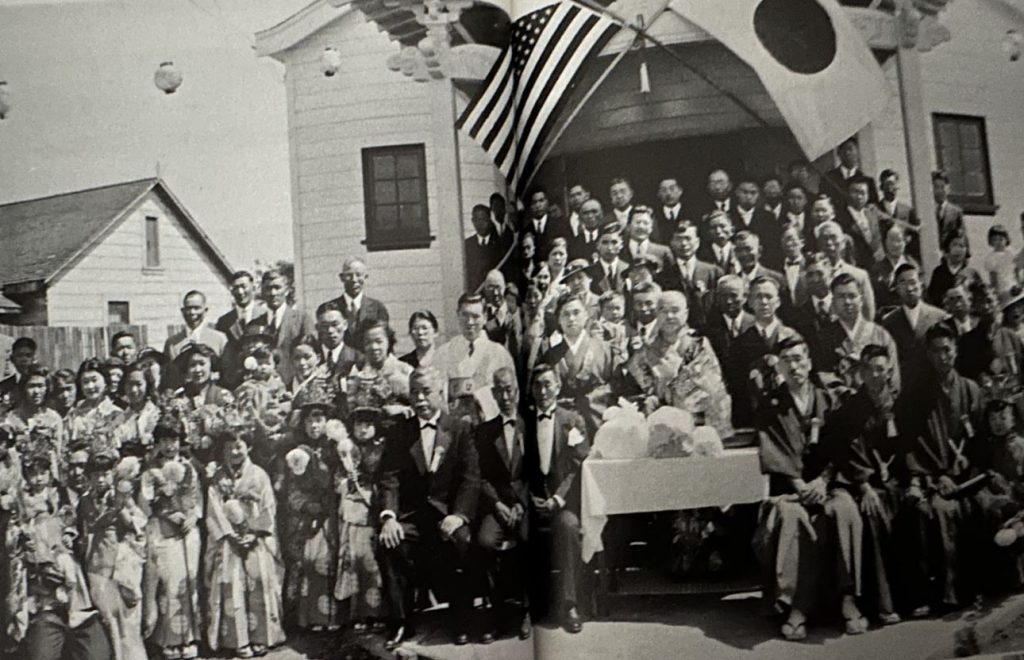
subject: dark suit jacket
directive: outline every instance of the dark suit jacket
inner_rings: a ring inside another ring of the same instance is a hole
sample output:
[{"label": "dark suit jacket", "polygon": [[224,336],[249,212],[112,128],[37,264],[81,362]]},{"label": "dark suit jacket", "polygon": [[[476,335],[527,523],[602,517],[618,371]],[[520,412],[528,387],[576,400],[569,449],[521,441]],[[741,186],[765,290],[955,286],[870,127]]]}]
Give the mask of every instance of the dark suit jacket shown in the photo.
[{"label": "dark suit jacket", "polygon": [[652,234],[652,239],[663,244],[667,244],[671,239],[680,221],[687,219],[694,221],[700,218],[691,218],[687,215],[688,211],[686,206],[681,199],[680,208],[677,212],[675,220],[671,221],[665,216],[664,207],[660,202],[654,209],[655,213],[654,220],[654,230]]},{"label": "dark suit jacket", "polygon": [[939,233],[939,242],[941,246],[948,236],[956,233],[962,229],[964,225],[964,215],[961,207],[951,202],[947,201],[941,208],[936,210],[936,216]]},{"label": "dark suit jacket", "polygon": [[693,278],[688,282],[684,280],[677,261],[673,259],[667,268],[658,276],[657,280],[663,290],[674,290],[683,292],[686,296],[689,304],[689,327],[702,331],[707,316],[707,312],[711,305],[714,291],[718,280],[724,275],[724,271],[717,266],[697,260],[694,267]]},{"label": "dark suit jacket", "polygon": [[[671,250],[668,246],[658,243],[651,240],[648,247],[646,254],[659,260],[662,264],[662,269],[666,268],[674,259]],[[627,239],[620,255],[620,257],[631,264],[636,255],[633,254]]]},{"label": "dark suit jacket", "polygon": [[[221,357],[221,381],[232,388],[236,387],[240,382],[241,362],[239,353],[240,349],[240,341],[246,326],[238,316],[237,310],[233,307],[230,311],[219,317],[214,327],[228,338]],[[266,313],[266,307],[261,301],[254,301],[251,318],[255,320]]]},{"label": "dark suit jacket", "polygon": [[[578,477],[582,464],[589,452],[589,443],[582,418],[576,413],[557,406],[554,413],[554,439],[549,471],[546,476],[541,472],[537,438],[536,410],[532,409],[526,418],[526,425],[524,469],[531,494],[536,497],[546,499],[557,495],[565,501],[567,509],[579,515],[581,486]],[[568,439],[572,429],[576,429],[583,440],[575,446],[569,446]]]},{"label": "dark suit jacket", "polygon": [[749,231],[759,236],[762,253],[760,261],[770,268],[777,269],[781,267],[783,256],[781,245],[782,225],[773,215],[759,206],[755,208],[750,225],[745,225],[739,213],[738,206],[734,206],[728,215],[733,223],[735,232]]},{"label": "dark suit jacket", "polygon": [[[837,208],[844,207],[848,199],[848,179],[843,176],[841,167],[837,167],[826,172],[822,184],[822,193],[827,194],[833,199]],[[860,166],[854,176],[861,176],[866,177],[869,183],[869,202],[876,203],[879,198],[876,184],[873,177],[866,174]]]},{"label": "dark suit jacket", "polygon": [[753,370],[764,371],[763,358],[769,353],[777,342],[795,331],[780,323],[774,334],[766,339],[761,334],[757,326],[753,325],[735,339],[731,356],[723,370],[726,385],[732,397],[733,403],[732,414],[734,426],[738,428],[749,427],[753,420],[754,403],[761,395],[765,386],[772,387],[772,383],[763,383],[759,390],[751,375]]},{"label": "dark suit jacket", "polygon": [[567,218],[555,218],[550,212],[545,222],[543,234],[536,232],[533,218],[523,218],[522,230],[534,234],[536,248],[535,261],[539,263],[546,260],[552,244],[555,238],[560,237],[568,239],[571,233]]},{"label": "dark suit jacket", "polygon": [[925,334],[931,326],[944,320],[949,315],[942,310],[922,302],[920,308],[916,327],[912,328],[902,307],[896,307],[881,315],[879,323],[892,337],[897,347],[902,384],[904,388],[913,389],[918,378],[928,373],[929,365],[924,339]]},{"label": "dark suit jacket", "polygon": [[522,344],[522,337],[523,331],[521,318],[518,309],[514,309],[506,302],[506,313],[504,323],[499,323],[496,317],[488,319],[484,325],[484,331],[488,338],[495,342],[504,346],[512,356],[518,355]]},{"label": "dark suit jacket", "polygon": [[[720,364],[725,364],[730,357],[738,334],[735,338],[730,331],[721,312],[715,307],[711,307],[704,325],[703,333],[708,339],[718,359]],[[740,335],[754,324],[754,317],[748,312],[740,310]]]},{"label": "dark suit jacket", "polygon": [[[899,304],[899,300],[891,286],[891,282],[894,270],[891,261],[886,257],[875,262],[868,270],[875,296],[876,309],[881,310]],[[908,257],[907,261],[916,265],[920,268],[919,264],[912,257]]]},{"label": "dark suit jacket", "polygon": [[615,263],[615,275],[612,281],[609,281],[605,274],[604,265],[600,261],[596,262],[589,267],[587,272],[591,279],[591,291],[596,294],[600,295],[610,290],[613,290],[622,293],[624,289],[626,278],[624,272],[629,265],[621,259],[617,259]]},{"label": "dark suit jacket", "polygon": [[847,235],[851,237],[853,244],[853,254],[855,265],[867,270],[875,263],[878,253],[882,248],[883,238],[880,212],[874,206],[868,206],[864,211],[871,233],[870,242],[853,218],[848,208],[844,206],[837,211],[837,221]]},{"label": "dark suit jacket", "polygon": [[[285,383],[290,383],[294,376],[291,359],[291,344],[299,337],[307,335],[317,336],[313,319],[303,310],[289,306],[285,311],[280,327],[274,335],[275,341],[274,347],[278,360],[278,371]],[[252,325],[261,325],[273,332],[273,319],[272,312],[268,309],[265,314],[253,320]]]},{"label": "dark suit jacket", "polygon": [[479,459],[481,484],[480,488],[481,504],[481,515],[495,511],[495,503],[499,501],[509,506],[519,503],[528,511],[529,505],[529,489],[524,472],[524,450],[525,424],[521,416],[516,415],[516,441],[513,447],[513,453],[509,455],[506,447],[502,417],[499,415],[478,425],[474,433],[477,452]]},{"label": "dark suit jacket", "polygon": [[803,304],[795,308],[786,323],[802,336],[807,342],[812,362],[812,368],[816,371],[822,370],[826,364],[831,364],[834,360],[828,352],[829,349],[822,340],[824,333],[833,329],[835,320],[831,312],[823,315],[819,313],[815,306],[813,298],[808,297]]},{"label": "dark suit jacket", "polygon": [[329,306],[335,309],[341,310],[346,319],[348,325],[344,339],[345,343],[358,349],[362,347],[363,335],[367,326],[375,320],[389,321],[389,316],[386,306],[381,302],[368,296],[364,292],[362,303],[357,312],[354,316],[346,303],[343,295],[321,304],[317,310],[317,314]]},{"label": "dark suit jacket", "polygon": [[485,247],[480,246],[477,235],[464,239],[465,270],[466,286],[468,291],[474,291],[482,284],[488,272],[497,266],[503,256],[503,252],[499,237],[493,234],[489,238],[488,243]]},{"label": "dark suit jacket", "polygon": [[569,261],[580,259],[592,262],[597,252],[598,239],[597,235],[592,242],[587,243],[585,239],[585,229],[581,224],[579,235],[575,236],[570,235],[567,239],[568,249],[568,257]]},{"label": "dark suit jacket", "polygon": [[480,489],[479,462],[469,423],[442,412],[435,437],[435,457],[440,449],[442,453],[435,473],[431,473],[420,443],[420,419],[416,417],[399,421],[389,430],[382,459],[380,481],[381,511],[393,511],[400,522],[413,522],[424,517],[440,519],[448,515],[459,515],[471,523],[475,517]]},{"label": "dark suit jacket", "polygon": [[897,201],[895,208],[891,214],[885,207],[884,202],[880,200],[877,205],[880,216],[880,221],[883,240],[885,235],[894,222],[898,222],[906,228],[907,242],[906,253],[918,261],[921,261],[919,228],[921,223],[912,207],[902,202]]}]

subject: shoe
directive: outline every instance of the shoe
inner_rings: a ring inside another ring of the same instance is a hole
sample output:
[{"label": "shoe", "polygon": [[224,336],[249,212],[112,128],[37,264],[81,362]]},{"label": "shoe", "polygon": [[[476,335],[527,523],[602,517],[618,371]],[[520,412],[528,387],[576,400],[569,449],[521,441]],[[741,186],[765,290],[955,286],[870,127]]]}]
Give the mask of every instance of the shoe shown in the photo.
[{"label": "shoe", "polygon": [[931,607],[927,605],[923,605],[914,609],[911,614],[911,618],[924,618],[930,616],[931,612]]},{"label": "shoe", "polygon": [[252,644],[252,650],[254,657],[265,657],[268,653],[268,646],[261,644]]},{"label": "shoe", "polygon": [[781,632],[784,638],[789,641],[804,641],[807,637],[806,627],[804,622],[793,624],[788,621],[781,626]]},{"label": "shoe", "polygon": [[518,638],[521,640],[526,640],[530,638],[532,633],[532,625],[529,613],[523,615],[523,617],[518,630]]},{"label": "shoe", "polygon": [[179,647],[164,647],[162,650],[162,657],[166,660],[179,660],[183,657]]},{"label": "shoe", "polygon": [[568,633],[575,634],[581,632],[583,625],[582,620],[575,606],[571,606],[567,610],[564,616],[563,622],[563,626]]},{"label": "shoe", "polygon": [[479,643],[483,645],[489,645],[494,642],[496,638],[496,634],[492,632],[484,632],[481,637]]},{"label": "shoe", "polygon": [[845,633],[848,635],[857,635],[865,633],[868,628],[868,622],[866,618],[862,616],[848,619],[845,622]]},{"label": "shoe", "polygon": [[880,622],[884,625],[892,625],[897,624],[901,622],[901,618],[898,613],[892,612],[884,612],[879,614]]},{"label": "shoe", "polygon": [[453,641],[454,645],[458,646],[462,646],[468,644],[470,640],[469,635],[464,632],[458,632],[453,635]]},{"label": "shoe", "polygon": [[389,651],[393,651],[407,640],[413,636],[413,630],[406,624],[399,624],[394,630],[391,636],[385,641],[385,648]]},{"label": "shoe", "polygon": [[254,654],[252,649],[249,645],[236,650],[236,657],[241,658],[247,660],[253,658]]},{"label": "shoe", "polygon": [[180,658],[183,660],[195,660],[198,656],[198,644],[189,644],[181,647]]}]

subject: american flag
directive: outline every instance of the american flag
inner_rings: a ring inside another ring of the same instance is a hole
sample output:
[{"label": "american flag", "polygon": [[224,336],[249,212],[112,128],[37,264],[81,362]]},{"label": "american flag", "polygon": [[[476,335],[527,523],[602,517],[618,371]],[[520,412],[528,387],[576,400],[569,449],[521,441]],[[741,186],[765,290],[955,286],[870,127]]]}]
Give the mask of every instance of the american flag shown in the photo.
[{"label": "american flag", "polygon": [[569,91],[581,67],[591,55],[597,53],[619,28],[610,19],[587,8],[562,0],[524,15],[514,21],[510,41],[500,55],[485,80],[481,91],[465,110],[455,125],[480,144],[520,197],[534,175],[546,139],[558,118]]}]

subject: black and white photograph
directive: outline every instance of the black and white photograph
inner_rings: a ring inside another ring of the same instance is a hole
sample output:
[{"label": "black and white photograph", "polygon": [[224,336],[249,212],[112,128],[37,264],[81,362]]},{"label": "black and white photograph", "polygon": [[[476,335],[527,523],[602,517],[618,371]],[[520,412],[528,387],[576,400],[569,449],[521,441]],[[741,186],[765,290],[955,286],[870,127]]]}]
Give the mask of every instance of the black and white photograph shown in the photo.
[{"label": "black and white photograph", "polygon": [[1024,644],[1024,0],[0,0],[0,660],[539,660],[640,659],[751,660],[1019,658]]}]

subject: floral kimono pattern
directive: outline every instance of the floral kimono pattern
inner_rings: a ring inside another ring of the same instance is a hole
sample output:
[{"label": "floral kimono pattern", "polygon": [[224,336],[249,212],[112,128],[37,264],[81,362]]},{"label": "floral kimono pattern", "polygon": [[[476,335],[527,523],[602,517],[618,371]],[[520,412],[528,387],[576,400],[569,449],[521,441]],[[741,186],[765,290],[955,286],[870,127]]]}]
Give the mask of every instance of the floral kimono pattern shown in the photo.
[{"label": "floral kimono pattern", "polygon": [[336,626],[340,623],[338,607],[333,595],[337,541],[337,526],[334,514],[334,501],[330,469],[321,456],[322,451],[304,443],[297,448],[310,454],[311,459],[301,475],[288,470],[283,483],[287,513],[282,519],[284,531],[284,553],[287,561],[286,596],[289,612],[294,614],[296,623],[303,628]]},{"label": "floral kimono pattern", "polygon": [[121,456],[135,456],[143,459],[154,443],[153,433],[160,414],[160,409],[155,403],[147,400],[140,411],[129,409],[124,411],[121,420],[114,429],[114,440]]},{"label": "floral kimono pattern", "polygon": [[95,406],[87,407],[82,401],[68,412],[67,427],[68,445],[77,440],[91,436],[98,430],[114,427],[123,414],[123,410],[106,397]]},{"label": "floral kimono pattern", "polygon": [[376,559],[377,541],[375,528],[374,505],[376,476],[383,451],[383,442],[360,446],[353,444],[342,456],[341,464],[335,476],[335,489],[340,497],[337,510],[339,539],[337,577],[333,596],[340,601],[349,601],[347,612],[352,619],[381,617],[384,613],[381,571]]},{"label": "floral kimono pattern", "polygon": [[[198,643],[201,636],[201,614],[199,603],[200,534],[198,526],[203,510],[199,476],[189,461],[180,457],[154,466],[142,473],[139,491],[140,507],[150,515],[146,526],[147,552],[143,583],[143,611],[145,636],[161,648],[185,646]],[[177,513],[184,514],[185,521],[179,525],[172,520]]]},{"label": "floral kimono pattern", "polygon": [[[207,542],[205,565],[208,606],[207,639],[211,650],[242,649],[251,645],[275,646],[286,641],[282,625],[281,590],[283,571],[275,528],[276,502],[270,479],[264,470],[247,459],[237,470],[221,464],[215,466],[208,491],[206,526]],[[237,542],[237,537],[251,533],[256,539],[248,549]]]}]

